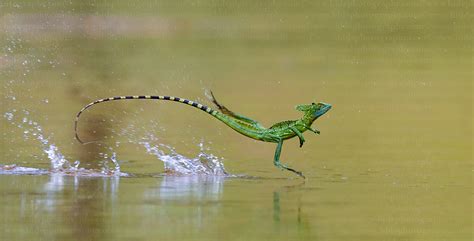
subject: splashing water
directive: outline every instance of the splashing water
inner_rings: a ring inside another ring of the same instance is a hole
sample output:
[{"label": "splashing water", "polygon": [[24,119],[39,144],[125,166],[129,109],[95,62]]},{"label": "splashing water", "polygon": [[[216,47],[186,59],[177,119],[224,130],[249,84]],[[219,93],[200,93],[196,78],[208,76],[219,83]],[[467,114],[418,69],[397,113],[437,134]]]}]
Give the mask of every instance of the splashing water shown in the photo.
[{"label": "splashing water", "polygon": [[144,147],[148,153],[154,155],[160,160],[164,162],[164,166],[165,172],[169,173],[185,175],[205,175],[226,176],[228,175],[224,168],[222,161],[222,159],[212,154],[206,153],[203,142],[202,140],[199,145],[200,150],[197,156],[193,158],[189,158],[176,152],[175,148],[169,146],[161,143],[157,144],[151,144],[158,139],[151,134],[148,134],[148,137],[143,138],[139,143]]},{"label": "splashing water", "polygon": [[[120,172],[120,166],[117,160],[115,152],[114,152],[109,160],[116,166],[112,169],[108,167],[107,162],[105,162],[104,166],[100,172],[79,167],[81,161],[77,160],[72,163],[66,159],[66,158],[55,144],[50,142],[50,137],[45,137],[41,126],[36,122],[28,118],[29,112],[25,110],[22,110],[24,117],[22,118],[15,118],[18,113],[15,109],[4,114],[4,118],[12,124],[23,130],[24,139],[27,140],[33,137],[40,142],[41,148],[51,162],[51,170],[46,170],[27,167],[21,167],[14,164],[12,165],[6,165],[0,166],[0,174],[31,174],[40,175],[50,173],[60,173],[68,175],[91,176],[127,176],[128,174]],[[21,121],[16,120],[21,119]]]},{"label": "splashing water", "polygon": [[12,165],[5,165],[1,166],[0,164],[0,174],[19,175],[42,175],[49,174],[49,172],[50,171],[41,169],[28,167],[21,167],[14,164]]},{"label": "splashing water", "polygon": [[[32,174],[39,175],[51,173],[56,173],[68,175],[85,176],[128,176],[128,174],[121,172],[119,163],[116,152],[110,147],[112,155],[102,154],[103,164],[101,171],[79,168],[80,160],[72,162],[67,159],[55,144],[50,141],[51,136],[46,137],[40,124],[34,121],[29,118],[29,112],[25,110],[21,111],[13,110],[4,114],[4,118],[12,124],[23,130],[24,138],[26,140],[33,138],[39,141],[42,150],[50,161],[51,165],[50,170],[39,169],[28,167],[22,167],[15,165],[0,165],[0,174]],[[158,139],[149,133],[148,137],[142,138],[138,143],[143,146],[148,153],[155,156],[164,163],[165,174],[190,175],[228,176],[223,164],[221,158],[207,152],[202,140],[199,145],[200,150],[196,157],[190,158],[178,153],[173,147],[161,143],[155,144]],[[109,168],[110,161],[114,166]],[[17,117],[23,114],[24,117]]]},{"label": "splashing water", "polygon": [[4,116],[11,124],[15,125],[23,131],[25,141],[33,137],[34,137],[39,141],[42,146],[43,151],[51,162],[51,167],[53,171],[69,168],[72,167],[70,163],[58,149],[56,145],[49,143],[49,138],[44,137],[43,131],[41,127],[37,122],[31,120],[26,116],[29,116],[29,112],[25,110],[22,111],[24,116],[20,121],[16,121],[15,116],[17,111],[13,109],[13,111],[5,113]]}]

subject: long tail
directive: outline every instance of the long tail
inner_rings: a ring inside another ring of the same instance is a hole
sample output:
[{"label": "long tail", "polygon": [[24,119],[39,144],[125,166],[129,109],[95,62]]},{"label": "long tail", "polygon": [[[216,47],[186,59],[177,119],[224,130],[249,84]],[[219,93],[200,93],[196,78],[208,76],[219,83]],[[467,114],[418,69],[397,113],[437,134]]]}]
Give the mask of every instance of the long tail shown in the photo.
[{"label": "long tail", "polygon": [[141,99],[146,99],[163,100],[174,101],[186,104],[194,107],[206,112],[211,115],[216,116],[217,111],[210,108],[206,106],[193,101],[177,97],[169,96],[152,96],[146,95],[148,96],[121,96],[113,97],[102,99],[97,100],[87,105],[78,112],[76,117],[74,126],[75,134],[76,139],[82,144],[86,144],[90,142],[84,142],[79,138],[78,133],[78,123],[80,115],[87,109],[96,104],[104,102],[118,100]]}]

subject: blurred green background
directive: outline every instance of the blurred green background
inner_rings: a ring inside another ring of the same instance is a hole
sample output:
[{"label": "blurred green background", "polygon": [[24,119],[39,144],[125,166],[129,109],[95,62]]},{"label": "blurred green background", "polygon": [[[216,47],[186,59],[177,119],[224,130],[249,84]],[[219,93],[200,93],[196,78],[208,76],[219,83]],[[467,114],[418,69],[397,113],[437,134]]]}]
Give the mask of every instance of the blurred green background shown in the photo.
[{"label": "blurred green background", "polygon": [[[96,1],[7,1],[0,2],[0,78],[2,82],[0,164],[49,169],[51,162],[37,138],[26,133],[32,129],[22,122],[23,118],[37,122],[44,134],[71,163],[79,159],[83,168],[99,169],[105,153],[116,152],[122,171],[136,175],[132,178],[69,177],[60,175],[32,176],[1,175],[0,240],[381,240],[472,240],[472,109],[473,52],[472,1],[128,1],[118,0]],[[95,99],[119,95],[173,95],[209,104],[205,90],[213,90],[219,100],[232,110],[260,121],[267,127],[278,121],[300,118],[294,105],[322,101],[332,104],[334,109],[314,123],[322,135],[304,133],[307,141],[301,150],[296,139],[285,142],[281,161],[303,172],[309,179],[303,184],[290,173],[281,172],[272,165],[275,144],[257,142],[239,135],[206,114],[184,105],[148,101],[114,102],[99,105],[87,111],[80,122],[81,136],[90,140],[101,139],[104,145],[80,145],[74,140],[73,121],[78,110]],[[163,171],[163,164],[138,144],[138,140],[150,133],[185,156],[195,156],[203,142],[207,152],[223,158],[227,172],[256,178],[149,177]]]}]

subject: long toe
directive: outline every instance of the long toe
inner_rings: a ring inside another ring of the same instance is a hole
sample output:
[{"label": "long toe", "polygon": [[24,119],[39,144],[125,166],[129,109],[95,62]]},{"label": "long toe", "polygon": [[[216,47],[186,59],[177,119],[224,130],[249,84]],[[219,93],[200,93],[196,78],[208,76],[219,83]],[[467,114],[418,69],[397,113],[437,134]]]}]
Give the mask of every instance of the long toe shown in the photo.
[{"label": "long toe", "polygon": [[299,172],[296,172],[298,175],[304,179],[307,178],[302,174],[304,173],[297,171]]}]

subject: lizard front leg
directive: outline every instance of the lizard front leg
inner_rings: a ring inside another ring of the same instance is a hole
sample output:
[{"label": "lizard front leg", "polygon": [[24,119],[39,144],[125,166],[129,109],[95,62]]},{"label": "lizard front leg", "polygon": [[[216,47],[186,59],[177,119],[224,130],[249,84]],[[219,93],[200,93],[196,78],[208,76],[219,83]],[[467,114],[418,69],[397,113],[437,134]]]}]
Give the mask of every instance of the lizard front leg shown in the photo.
[{"label": "lizard front leg", "polygon": [[300,148],[302,147],[305,141],[304,137],[303,137],[302,133],[293,126],[288,127],[299,137],[300,144]]},{"label": "lizard front leg", "polygon": [[314,129],[310,127],[305,125],[305,128],[315,133],[316,134],[320,134],[320,131],[316,129]]}]

